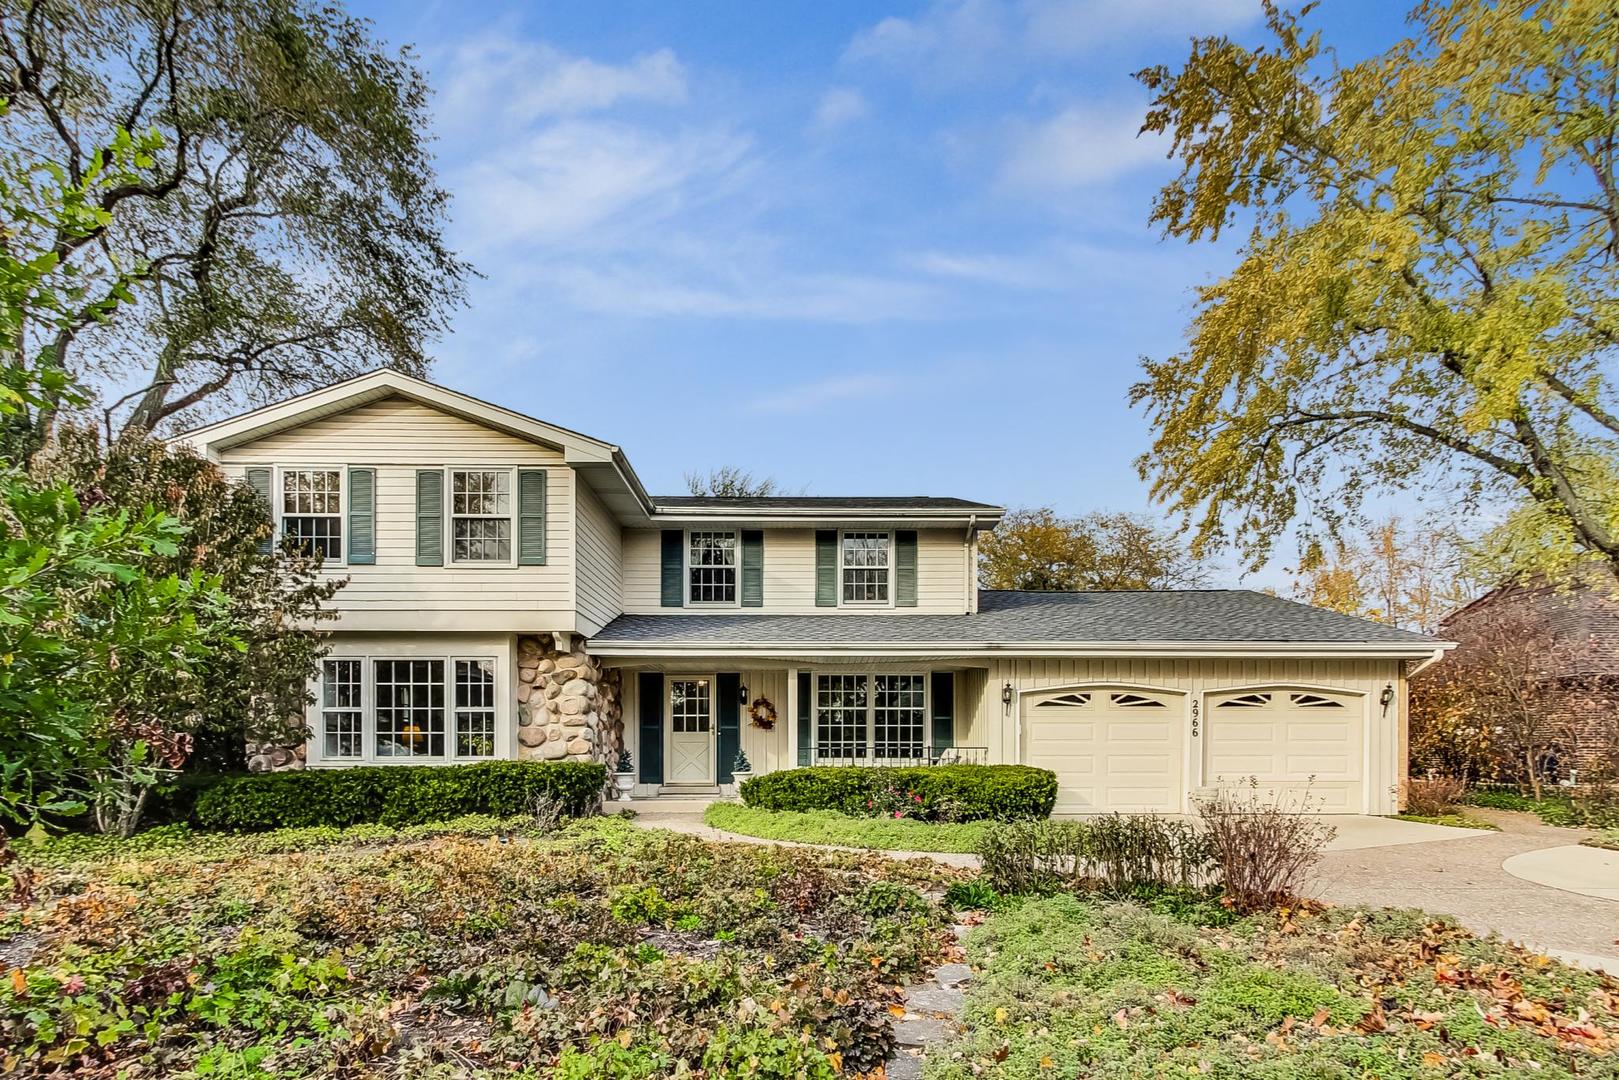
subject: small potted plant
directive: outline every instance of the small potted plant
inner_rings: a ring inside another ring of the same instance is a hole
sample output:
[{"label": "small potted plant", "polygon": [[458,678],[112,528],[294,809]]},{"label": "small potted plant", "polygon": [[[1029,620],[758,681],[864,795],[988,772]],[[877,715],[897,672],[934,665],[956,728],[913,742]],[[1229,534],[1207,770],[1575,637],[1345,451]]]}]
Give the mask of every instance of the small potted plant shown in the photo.
[{"label": "small potted plant", "polygon": [[614,777],[614,781],[618,794],[618,801],[630,801],[635,781],[633,761],[630,752],[627,748],[620,751]]},{"label": "small potted plant", "polygon": [[753,776],[753,768],[745,752],[739,748],[731,768],[732,778],[736,794],[740,798],[740,789],[743,783]]}]

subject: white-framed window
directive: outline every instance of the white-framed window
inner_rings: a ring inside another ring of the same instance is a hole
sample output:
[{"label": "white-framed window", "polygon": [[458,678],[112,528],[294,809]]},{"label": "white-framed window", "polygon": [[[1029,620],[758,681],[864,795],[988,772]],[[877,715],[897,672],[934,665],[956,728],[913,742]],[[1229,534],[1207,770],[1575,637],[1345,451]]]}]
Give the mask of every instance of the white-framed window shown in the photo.
[{"label": "white-framed window", "polygon": [[377,758],[441,758],[445,756],[445,660],[434,659],[378,659],[373,661],[374,709],[374,753]]},{"label": "white-framed window", "polygon": [[676,734],[705,733],[710,730],[713,709],[712,696],[713,682],[707,678],[676,678],[669,681],[670,730]]},{"label": "white-framed window", "polygon": [[814,757],[820,761],[911,761],[924,759],[927,753],[927,675],[917,673],[845,674],[816,673],[814,685]]},{"label": "white-framed window", "polygon": [[892,593],[892,534],[888,532],[848,531],[840,536],[840,579],[842,603],[846,605],[882,606],[890,604]]},{"label": "white-framed window", "polygon": [[360,758],[364,751],[364,665],[361,659],[338,658],[324,660],[322,667],[321,714],[322,756],[327,759]]},{"label": "white-framed window", "polygon": [[738,598],[738,579],[739,553],[738,534],[734,531],[690,531],[687,535],[687,603],[694,605],[736,605]]},{"label": "white-framed window", "polygon": [[493,659],[455,659],[455,756],[460,758],[491,757],[495,752],[496,728],[496,691],[495,664]]},{"label": "white-framed window", "polygon": [[452,468],[448,470],[450,493],[449,535],[451,563],[512,565],[515,533],[514,473],[512,469]]},{"label": "white-framed window", "polygon": [[342,470],[332,468],[290,468],[281,470],[278,503],[281,535],[306,551],[321,554],[327,563],[340,562],[343,556],[343,509]]}]

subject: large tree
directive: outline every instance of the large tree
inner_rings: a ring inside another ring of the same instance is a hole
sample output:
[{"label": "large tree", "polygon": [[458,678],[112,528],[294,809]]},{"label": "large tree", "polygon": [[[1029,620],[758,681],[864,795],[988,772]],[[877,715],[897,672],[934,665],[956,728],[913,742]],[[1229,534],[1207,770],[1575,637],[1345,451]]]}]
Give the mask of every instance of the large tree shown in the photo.
[{"label": "large tree", "polygon": [[1469,573],[1469,549],[1455,529],[1438,520],[1424,519],[1411,524],[1392,514],[1362,532],[1345,535],[1328,547],[1318,546],[1306,552],[1296,575],[1294,597],[1310,604],[1419,631],[1436,632],[1441,619],[1483,591]]},{"label": "large tree", "polygon": [[[443,243],[446,196],[437,186],[426,141],[426,84],[409,55],[391,52],[339,8],[306,0],[0,0],[0,94],[10,103],[0,120],[1,150],[17,159],[45,162],[75,186],[123,130],[159,135],[141,180],[99,190],[95,228],[43,239],[88,284],[104,289],[133,272],[138,281],[129,301],[101,320],[31,328],[19,344],[28,363],[38,368],[61,367],[103,390],[106,427],[142,434],[219,396],[250,401],[303,389],[380,365],[422,374],[426,347],[460,299],[468,268]],[[57,410],[49,406],[31,413],[36,443],[43,442]],[[37,233],[46,225],[25,219],[17,225]]]},{"label": "large tree", "polygon": [[1205,583],[1207,574],[1176,532],[1140,514],[1093,512],[1074,518],[1061,517],[1048,507],[1012,510],[995,530],[979,542],[979,579],[984,588],[1053,591],[1195,587]]},{"label": "large tree", "polygon": [[1423,3],[1412,15],[1412,37],[1363,62],[1341,67],[1295,16],[1267,6],[1270,44],[1252,49],[1222,37],[1196,40],[1183,66],[1150,68],[1138,76],[1154,95],[1144,130],[1169,135],[1182,172],[1156,198],[1151,219],[1172,236],[1199,242],[1245,226],[1248,233],[1235,269],[1201,291],[1187,346],[1177,355],[1150,361],[1133,394],[1157,426],[1156,442],[1139,464],[1155,493],[1196,523],[1199,549],[1230,541],[1256,565],[1294,522],[1318,536],[1354,518],[1369,490],[1420,488],[1466,507],[1491,498],[1534,508],[1530,563],[1547,552],[1587,558],[1619,576],[1619,501],[1614,495],[1619,422],[1614,376],[1619,330],[1619,8],[1576,0]]}]

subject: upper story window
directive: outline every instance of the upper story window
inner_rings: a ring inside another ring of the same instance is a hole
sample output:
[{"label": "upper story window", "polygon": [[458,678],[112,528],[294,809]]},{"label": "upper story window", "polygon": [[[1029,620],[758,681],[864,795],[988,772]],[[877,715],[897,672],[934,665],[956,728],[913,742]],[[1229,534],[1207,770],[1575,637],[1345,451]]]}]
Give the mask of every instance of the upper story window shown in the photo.
[{"label": "upper story window", "polygon": [[512,558],[513,517],[512,506],[512,474],[510,470],[477,470],[451,469],[451,559],[457,563],[510,563]]},{"label": "upper story window", "polygon": [[306,551],[320,554],[328,561],[336,561],[342,558],[342,506],[341,473],[337,470],[288,469],[281,473],[281,521],[282,535]]},{"label": "upper story window", "polygon": [[885,532],[845,532],[841,541],[841,593],[843,603],[880,605],[889,603],[891,598],[892,534]]},{"label": "upper story window", "polygon": [[688,534],[687,556],[688,602],[692,604],[733,604],[737,603],[738,571],[738,546],[736,533],[727,531],[695,531]]}]

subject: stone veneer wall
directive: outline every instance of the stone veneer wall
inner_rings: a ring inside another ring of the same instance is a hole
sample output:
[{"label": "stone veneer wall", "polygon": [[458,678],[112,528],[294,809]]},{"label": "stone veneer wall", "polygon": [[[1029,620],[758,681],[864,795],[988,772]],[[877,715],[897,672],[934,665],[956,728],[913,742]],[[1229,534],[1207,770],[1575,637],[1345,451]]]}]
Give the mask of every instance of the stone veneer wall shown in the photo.
[{"label": "stone veneer wall", "polygon": [[567,632],[519,637],[517,647],[518,757],[522,759],[600,761],[612,769],[624,745],[620,672],[616,669],[604,669],[598,659],[587,654],[583,639]]}]

